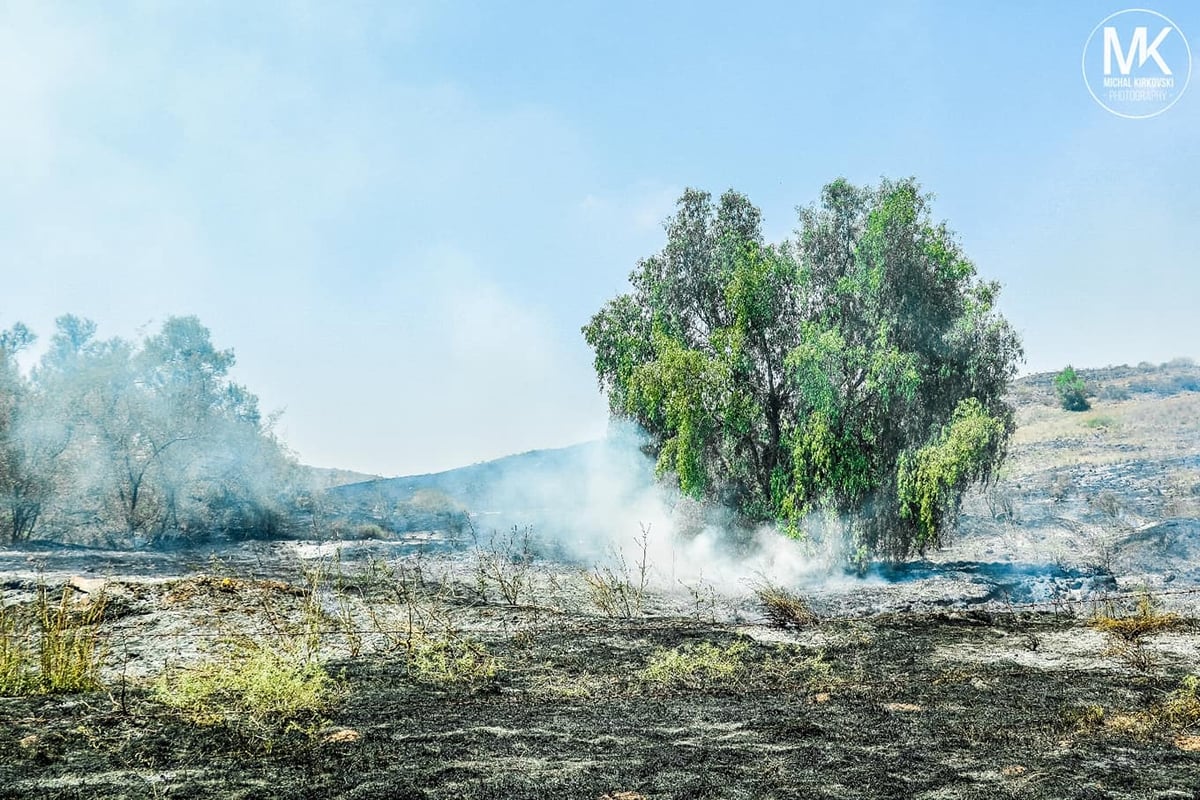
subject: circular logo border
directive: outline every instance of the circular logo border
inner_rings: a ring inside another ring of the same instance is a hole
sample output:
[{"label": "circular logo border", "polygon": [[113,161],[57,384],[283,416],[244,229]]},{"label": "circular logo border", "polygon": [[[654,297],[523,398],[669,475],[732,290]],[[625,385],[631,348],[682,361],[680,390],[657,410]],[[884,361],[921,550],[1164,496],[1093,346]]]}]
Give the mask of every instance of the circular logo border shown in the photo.
[{"label": "circular logo border", "polygon": [[[1095,26],[1086,40],[1081,61],[1082,74],[1089,93],[1098,105],[1113,115],[1127,119],[1147,119],[1155,117],[1165,112],[1175,105],[1187,90],[1192,73],[1193,61],[1192,53],[1186,36],[1178,25],[1172,20],[1159,12],[1142,8],[1130,8],[1115,12],[1106,17]],[[1188,56],[1188,72],[1182,88],[1173,100],[1161,109],[1150,114],[1136,115],[1125,114],[1111,108],[1101,101],[1092,88],[1088,79],[1087,60],[1088,51],[1095,34],[1108,22],[1122,14],[1138,12],[1149,14],[1158,17],[1168,23],[1179,33]]]}]

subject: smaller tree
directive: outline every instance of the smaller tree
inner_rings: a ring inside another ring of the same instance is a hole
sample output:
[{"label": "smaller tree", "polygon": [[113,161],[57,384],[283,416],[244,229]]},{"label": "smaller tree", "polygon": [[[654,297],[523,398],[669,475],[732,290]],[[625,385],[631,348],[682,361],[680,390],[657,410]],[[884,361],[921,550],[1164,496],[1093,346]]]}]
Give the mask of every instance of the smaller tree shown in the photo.
[{"label": "smaller tree", "polygon": [[1063,409],[1069,411],[1086,411],[1090,409],[1090,404],[1087,399],[1085,382],[1075,371],[1072,366],[1069,365],[1057,375],[1054,382],[1057,395]]}]

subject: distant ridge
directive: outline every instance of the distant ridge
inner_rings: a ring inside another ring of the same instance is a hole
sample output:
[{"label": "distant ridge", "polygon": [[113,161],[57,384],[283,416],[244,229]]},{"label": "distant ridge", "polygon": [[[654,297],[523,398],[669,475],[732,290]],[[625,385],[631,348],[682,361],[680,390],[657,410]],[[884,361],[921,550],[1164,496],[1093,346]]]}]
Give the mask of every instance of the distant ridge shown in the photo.
[{"label": "distant ridge", "polygon": [[571,492],[573,479],[579,480],[583,465],[613,456],[616,446],[602,439],[560,448],[533,450],[439,472],[389,478],[379,478],[332,487],[329,493],[345,501],[356,502],[372,495],[382,495],[392,502],[408,502],[422,490],[439,492],[472,508],[477,508],[496,498],[501,491],[507,501],[514,497],[543,506],[550,498],[546,496],[549,492]]}]

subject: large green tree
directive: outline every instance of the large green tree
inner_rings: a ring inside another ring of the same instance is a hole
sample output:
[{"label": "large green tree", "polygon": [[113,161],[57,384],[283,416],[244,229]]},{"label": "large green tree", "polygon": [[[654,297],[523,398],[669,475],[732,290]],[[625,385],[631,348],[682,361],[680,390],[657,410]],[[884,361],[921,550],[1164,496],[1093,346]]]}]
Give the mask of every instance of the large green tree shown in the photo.
[{"label": "large green tree", "polygon": [[929,197],[911,179],[858,188],[840,179],[823,188],[820,204],[800,210],[796,239],[775,246],[764,241],[759,210],[744,196],[730,190],[715,201],[704,191],[686,190],[666,226],[667,244],[661,252],[641,261],[631,275],[632,291],[612,299],[583,329],[613,414],[634,419],[651,435],[661,475],[671,475],[685,494],[732,504],[750,521],[775,520],[792,535],[801,535],[805,519],[816,512],[837,520],[855,559],[875,554],[896,559],[938,543],[954,522],[963,492],[973,483],[987,480],[1003,458],[1014,417],[1003,396],[1022,353],[1018,337],[994,308],[999,285],[981,280],[946,225],[930,218]]}]

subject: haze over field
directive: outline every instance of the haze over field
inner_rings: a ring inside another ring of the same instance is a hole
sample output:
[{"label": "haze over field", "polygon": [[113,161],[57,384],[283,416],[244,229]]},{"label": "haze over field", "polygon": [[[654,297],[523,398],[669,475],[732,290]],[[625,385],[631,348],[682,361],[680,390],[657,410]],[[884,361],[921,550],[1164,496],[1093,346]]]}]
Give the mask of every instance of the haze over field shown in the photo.
[{"label": "haze over field", "polygon": [[[572,4],[364,4],[354,9],[303,3],[215,5],[196,10],[138,5],[17,3],[0,10],[0,231],[6,267],[0,329],[22,319],[47,343],[56,315],[72,313],[98,321],[101,335],[136,338],[172,315],[198,315],[220,347],[237,348],[236,378],[259,394],[265,411],[286,407],[279,432],[306,462],[383,474],[417,473],[592,438],[605,430],[606,412],[579,328],[604,300],[623,290],[630,269],[664,242],[660,224],[685,186],[743,191],[763,208],[768,239],[791,235],[795,205],[811,203],[823,183],[841,174],[858,183],[912,174],[939,195],[933,213],[948,220],[983,276],[1005,284],[1000,308],[1023,336],[1029,371],[1200,355],[1195,261],[1200,213],[1200,96],[1195,88],[1165,115],[1146,121],[1119,120],[1094,104],[1079,77],[1079,52],[1110,4],[974,6],[934,3],[728,6]],[[1200,11],[1184,1],[1155,6],[1195,37]]]}]

